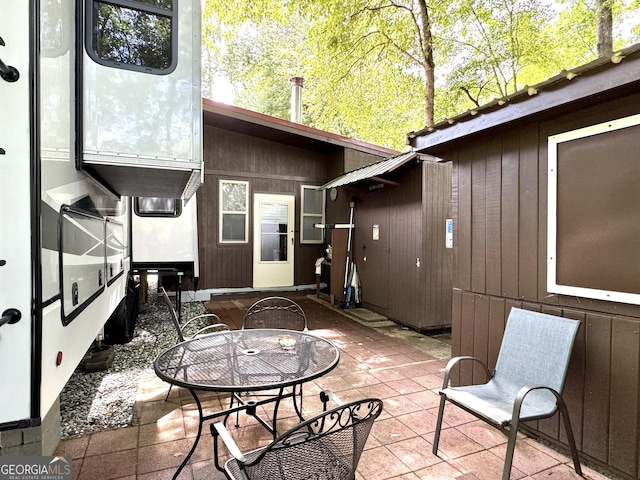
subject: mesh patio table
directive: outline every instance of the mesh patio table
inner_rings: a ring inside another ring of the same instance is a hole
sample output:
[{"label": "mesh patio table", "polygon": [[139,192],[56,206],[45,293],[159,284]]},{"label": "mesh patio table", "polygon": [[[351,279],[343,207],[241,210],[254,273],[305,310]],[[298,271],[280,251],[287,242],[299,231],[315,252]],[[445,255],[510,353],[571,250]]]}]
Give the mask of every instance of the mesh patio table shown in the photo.
[{"label": "mesh patio table", "polygon": [[[199,337],[177,344],[160,354],[154,363],[155,372],[162,380],[188,389],[195,400],[199,414],[199,427],[193,446],[173,477],[175,479],[188,462],[198,444],[204,422],[222,416],[226,419],[232,413],[242,410],[253,416],[276,437],[278,406],[283,398],[293,397],[296,412],[302,421],[302,411],[296,400],[297,393],[302,384],[317,378],[331,371],[339,362],[339,350],[333,343],[312,333],[277,329],[250,329],[225,331]],[[228,409],[205,415],[196,391],[231,392],[232,402]],[[278,389],[278,394],[260,401],[244,401],[240,394],[244,392],[257,392]],[[272,424],[268,423],[256,414],[256,406],[275,402]],[[239,402],[233,407],[233,398]],[[285,392],[286,387],[291,387],[291,391]]]}]

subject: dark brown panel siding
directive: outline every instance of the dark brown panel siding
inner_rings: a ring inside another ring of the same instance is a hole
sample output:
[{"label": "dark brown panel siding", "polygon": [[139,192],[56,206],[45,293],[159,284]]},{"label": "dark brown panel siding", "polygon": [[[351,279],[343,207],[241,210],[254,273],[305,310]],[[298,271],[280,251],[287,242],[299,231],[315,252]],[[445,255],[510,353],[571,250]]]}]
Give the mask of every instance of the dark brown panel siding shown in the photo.
[{"label": "dark brown panel siding", "polygon": [[[362,285],[363,302],[381,314],[388,315],[389,301],[389,285],[390,245],[391,237],[396,233],[391,230],[389,206],[390,189],[384,188],[377,191],[364,191],[359,195],[360,201],[356,203],[354,216],[355,230],[353,245],[354,259],[356,263]],[[378,225],[379,240],[373,240],[373,225]]]},{"label": "dark brown panel siding", "polygon": [[[295,215],[296,237],[294,279],[295,285],[315,284],[314,264],[316,259],[324,253],[324,245],[303,245],[299,243],[300,199],[300,185],[320,185],[329,180],[327,170],[329,164],[335,161],[335,154],[328,155],[224,130],[219,128],[207,126],[204,131],[205,182],[198,192],[198,214],[200,273],[199,289],[251,287],[253,282],[252,203],[254,193],[290,194],[296,197],[296,211]],[[250,201],[249,243],[240,245],[219,244],[218,219],[218,191],[220,179],[249,181]]]},{"label": "dark brown panel siding", "polygon": [[[428,243],[424,235],[422,221],[422,184],[421,165],[417,164],[403,170],[400,180],[401,186],[393,188],[389,206],[390,212],[389,217],[391,235],[389,249],[389,278],[385,280],[389,287],[389,318],[401,319],[403,323],[420,327],[423,323],[423,319],[429,315],[422,288],[424,281],[422,274],[424,268],[428,268],[428,261],[423,255],[422,250],[423,240]],[[421,263],[417,266],[418,258]]]},{"label": "dark brown panel siding", "polygon": [[[640,113],[640,93],[546,121],[468,143],[445,156],[454,159],[452,209],[455,221],[456,257],[453,262],[452,355],[478,355],[494,367],[504,329],[504,321],[513,306],[579,319],[582,324],[574,349],[564,394],[569,408],[577,443],[583,456],[624,478],[640,479],[640,306],[550,294],[546,291],[547,219],[547,139],[550,135]],[[543,435],[562,443],[567,439],[557,417],[531,425]],[[460,370],[460,381],[480,380],[477,373],[466,367]]]},{"label": "dark brown panel siding", "polygon": [[640,348],[639,335],[640,325],[637,321],[614,319],[612,331],[612,343],[615,347],[611,357],[611,402],[609,452],[609,464],[627,474],[637,476],[638,472],[638,406],[640,373],[638,365]]},{"label": "dark brown panel siding", "polygon": [[583,451],[592,457],[604,463],[608,462],[608,455],[607,446],[609,442],[609,416],[602,413],[610,411],[611,360],[611,344],[612,334],[610,317],[595,315],[587,315],[586,321],[587,329],[585,342],[587,351],[592,353],[586,357],[585,368],[585,381]]},{"label": "dark brown panel siding", "polygon": [[[365,306],[394,320],[420,330],[426,330],[451,325],[451,285],[452,251],[445,248],[445,218],[451,218],[451,165],[426,161],[405,166],[389,176],[398,185],[386,185],[380,188],[353,190],[353,195],[359,198],[355,212],[354,256],[362,284],[362,295]],[[380,240],[372,240],[373,225],[379,225]]]},{"label": "dark brown panel siding", "polygon": [[425,299],[425,307],[419,328],[433,328],[451,324],[451,296],[453,260],[453,249],[446,248],[446,219],[452,218],[451,203],[451,181],[452,169],[450,164],[437,164],[430,162],[423,162],[423,180],[422,203],[423,211],[421,244],[422,254],[421,278],[424,285]]}]

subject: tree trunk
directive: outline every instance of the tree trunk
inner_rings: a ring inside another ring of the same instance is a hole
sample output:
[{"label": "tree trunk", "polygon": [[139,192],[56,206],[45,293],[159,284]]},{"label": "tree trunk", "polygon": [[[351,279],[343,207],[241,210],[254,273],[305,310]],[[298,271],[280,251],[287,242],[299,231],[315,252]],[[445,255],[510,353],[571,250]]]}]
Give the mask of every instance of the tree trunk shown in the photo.
[{"label": "tree trunk", "polygon": [[613,27],[612,12],[610,0],[596,0],[596,11],[597,33],[596,39],[597,45],[597,53],[598,57],[607,56],[613,51],[613,38],[612,31]]},{"label": "tree trunk", "polygon": [[434,73],[435,67],[433,55],[433,47],[431,29],[428,8],[425,0],[419,0],[420,10],[421,26],[422,52],[424,61],[423,66],[425,77],[425,122],[427,127],[434,126],[434,117],[435,77]]}]

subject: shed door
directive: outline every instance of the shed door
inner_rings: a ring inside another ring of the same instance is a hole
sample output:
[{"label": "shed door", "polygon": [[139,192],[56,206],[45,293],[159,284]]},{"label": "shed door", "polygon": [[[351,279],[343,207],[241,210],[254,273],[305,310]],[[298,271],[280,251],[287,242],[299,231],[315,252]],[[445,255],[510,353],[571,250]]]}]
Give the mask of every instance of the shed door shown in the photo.
[{"label": "shed door", "polygon": [[295,196],[289,195],[254,194],[254,250],[253,283],[254,288],[265,287],[277,287],[294,286],[294,225]]},{"label": "shed door", "polygon": [[385,192],[375,192],[363,197],[362,203],[356,204],[355,211],[355,222],[356,233],[354,237],[354,258],[362,286],[362,302],[385,309],[389,308],[389,281],[390,235],[397,233],[390,231],[388,196]]}]

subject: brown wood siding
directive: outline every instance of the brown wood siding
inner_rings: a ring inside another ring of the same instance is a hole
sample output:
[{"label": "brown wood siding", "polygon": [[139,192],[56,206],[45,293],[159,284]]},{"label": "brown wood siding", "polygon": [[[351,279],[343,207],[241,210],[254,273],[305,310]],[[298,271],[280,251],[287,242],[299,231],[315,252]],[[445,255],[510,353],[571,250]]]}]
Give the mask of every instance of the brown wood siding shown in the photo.
[{"label": "brown wood siding", "polygon": [[[346,149],[344,152],[344,162],[342,168],[344,169],[337,175],[357,169],[361,167],[381,161],[382,158],[373,154],[351,149]],[[384,157],[385,158],[393,156],[389,154]]]},{"label": "brown wood siding", "polygon": [[422,234],[416,245],[416,249],[421,244],[422,253],[421,280],[425,297],[425,309],[417,311],[419,329],[436,328],[451,325],[451,301],[452,269],[453,249],[446,249],[446,219],[452,218],[451,203],[451,181],[452,169],[450,164],[437,164],[430,162],[423,162],[422,213]]},{"label": "brown wood siding", "polygon": [[458,248],[457,252],[458,264],[457,284],[454,285],[465,291],[472,291],[471,282],[472,246],[472,184],[471,175],[472,173],[470,152],[462,152],[457,165],[457,188],[458,218],[454,225],[454,240],[457,244]]},{"label": "brown wood siding", "polygon": [[[414,164],[402,170],[402,174],[398,179],[402,186],[392,188],[390,200],[390,211],[389,218],[392,235],[390,245],[389,292],[389,318],[396,319],[402,323],[418,327],[424,326],[424,318],[428,316],[428,310],[423,293],[424,279],[423,272],[429,268],[428,264],[429,260],[424,257],[422,249],[426,233],[423,229],[422,212],[422,179],[421,164]],[[420,266],[417,265],[420,258]]]},{"label": "brown wood siding", "polygon": [[295,285],[315,284],[314,266],[315,260],[324,253],[324,244],[299,244],[300,200],[301,185],[320,185],[328,181],[327,165],[333,158],[320,153],[224,130],[206,125],[204,133],[205,182],[197,192],[200,270],[199,289],[252,287],[253,278],[253,230],[251,220],[249,224],[249,242],[245,244],[223,244],[219,243],[218,218],[218,191],[220,179],[248,181],[250,193],[249,216],[253,218],[253,193],[291,194],[296,197],[296,241],[294,273]]},{"label": "brown wood siding", "polygon": [[[476,355],[494,368],[508,313],[515,306],[580,320],[582,325],[573,352],[564,393],[567,402],[578,447],[584,457],[624,478],[640,479],[640,306],[550,294],[546,290],[547,260],[547,139],[550,135],[640,113],[640,93],[631,96],[514,130],[465,143],[445,156],[454,160],[452,188],[455,250],[452,304],[452,355]],[[532,423],[532,427],[549,439],[565,443],[565,435],[557,417]],[[456,382],[484,381],[483,373],[465,365],[455,377]]]},{"label": "brown wood siding", "polygon": [[[355,206],[354,220],[355,228],[353,240],[353,258],[356,263],[362,286],[362,299],[365,306],[370,307],[375,311],[387,317],[389,306],[390,241],[395,232],[391,230],[389,204],[392,189],[386,187],[379,190],[370,191],[362,190],[358,196],[359,200]],[[379,225],[379,240],[373,240],[373,225]]]},{"label": "brown wood siding", "polygon": [[[354,256],[362,284],[362,296],[365,307],[418,330],[426,330],[451,325],[451,290],[452,250],[445,248],[445,219],[451,217],[451,165],[425,161],[407,165],[390,175],[389,179],[399,183],[370,190],[363,188],[354,193],[359,199],[355,212]],[[380,240],[372,240],[373,225],[379,225]]]},{"label": "brown wood siding", "polygon": [[519,146],[519,197],[518,226],[519,233],[518,256],[518,294],[520,299],[534,301],[538,299],[538,274],[537,270],[538,244],[539,240],[538,231],[539,206],[538,199],[539,189],[538,178],[538,129],[524,128],[518,131],[520,139]]},{"label": "brown wood siding", "polygon": [[485,172],[486,184],[486,204],[485,208],[486,230],[486,292],[491,295],[502,295],[501,256],[502,235],[501,200],[501,191],[502,174],[501,151],[502,145],[500,137],[494,137],[487,142],[486,155],[486,168]]},{"label": "brown wood siding", "polygon": [[614,319],[612,326],[612,343],[615,347],[611,357],[611,405],[609,451],[609,464],[623,472],[632,475],[638,475],[638,412],[639,384],[640,378],[638,364],[640,347],[638,331],[640,326],[637,320]]}]

